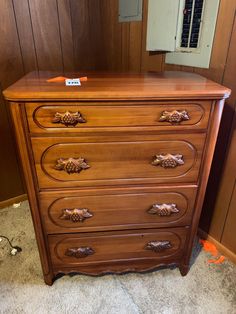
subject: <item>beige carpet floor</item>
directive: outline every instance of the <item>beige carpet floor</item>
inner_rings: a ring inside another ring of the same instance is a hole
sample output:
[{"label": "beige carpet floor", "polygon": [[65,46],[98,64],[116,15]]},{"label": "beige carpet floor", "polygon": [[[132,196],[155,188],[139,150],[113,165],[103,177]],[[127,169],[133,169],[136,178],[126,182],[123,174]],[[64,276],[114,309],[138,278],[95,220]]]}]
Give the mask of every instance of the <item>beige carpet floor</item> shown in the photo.
[{"label": "beige carpet floor", "polygon": [[227,261],[220,265],[210,265],[206,262],[209,257],[205,252],[201,251],[199,245],[196,245],[193,260],[193,264],[189,273],[186,277],[181,277],[178,269],[171,270],[167,269],[144,274],[108,275],[101,277],[94,277],[79,275],[71,277],[65,276],[57,280],[52,287],[45,286],[42,278],[40,264],[29,209],[27,202],[23,202],[19,208],[15,209],[11,207],[0,209],[0,234],[7,235],[12,241],[14,245],[22,246],[22,252],[15,256],[9,256],[9,247],[5,241],[0,242],[0,313],[17,313],[44,314],[48,313],[111,314],[130,314],[143,313],[148,314],[157,313],[166,314],[191,313],[214,314],[223,313],[236,314],[236,266]]}]

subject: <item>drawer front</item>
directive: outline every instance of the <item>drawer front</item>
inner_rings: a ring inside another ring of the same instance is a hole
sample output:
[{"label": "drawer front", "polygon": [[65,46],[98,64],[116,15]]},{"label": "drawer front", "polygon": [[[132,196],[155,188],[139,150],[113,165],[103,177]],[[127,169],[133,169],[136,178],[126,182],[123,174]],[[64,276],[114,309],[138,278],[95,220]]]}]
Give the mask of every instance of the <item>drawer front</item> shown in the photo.
[{"label": "drawer front", "polygon": [[169,130],[190,129],[206,129],[207,127],[211,105],[211,101],[198,101],[190,103],[184,102],[166,102],[147,104],[148,103],[132,104],[119,103],[116,105],[113,103],[91,103],[87,104],[81,103],[46,103],[42,104],[36,103],[28,103],[25,105],[30,131],[33,133],[56,132],[64,132],[68,133],[75,132],[87,132],[96,130],[109,128],[114,130],[118,129],[126,128],[130,129],[139,127]]},{"label": "drawer front", "polygon": [[203,147],[205,140],[205,134],[177,134],[173,135],[163,135],[146,137],[144,141],[140,135],[139,141],[134,141],[131,136],[127,141],[112,142],[111,140],[116,138],[108,138],[109,142],[89,142],[83,143],[81,138],[32,138],[33,149],[35,157],[35,163],[40,188],[70,187],[107,185],[114,184],[130,184],[176,182],[194,183],[197,182]]},{"label": "drawer front", "polygon": [[55,195],[55,192],[51,193],[40,193],[40,207],[42,219],[47,233],[58,233],[79,232],[94,231],[131,229],[157,227],[163,227],[182,226],[190,224],[193,210],[196,193],[196,187],[174,189],[172,188],[154,188],[144,191],[131,189],[125,194],[106,194],[106,190],[101,191],[97,191],[97,195],[82,195],[87,193],[75,192],[71,193],[65,192]]},{"label": "drawer front", "polygon": [[59,266],[70,267],[70,266],[96,264],[107,262],[128,261],[132,259],[155,260],[176,257],[174,258],[181,257],[183,254],[188,228],[157,229],[139,230],[127,232],[114,232],[94,233],[90,233],[75,235],[54,235],[48,236],[50,250],[52,262],[55,267]]}]

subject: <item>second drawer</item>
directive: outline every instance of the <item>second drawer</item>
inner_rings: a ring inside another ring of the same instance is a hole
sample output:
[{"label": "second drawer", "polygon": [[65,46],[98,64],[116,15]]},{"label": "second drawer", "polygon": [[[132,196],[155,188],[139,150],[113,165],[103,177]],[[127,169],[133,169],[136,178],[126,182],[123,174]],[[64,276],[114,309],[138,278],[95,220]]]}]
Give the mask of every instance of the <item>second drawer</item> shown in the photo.
[{"label": "second drawer", "polygon": [[70,192],[72,193],[64,192],[60,193],[60,197],[54,193],[40,193],[40,207],[42,219],[47,233],[56,233],[79,232],[94,231],[127,229],[174,226],[182,226],[190,224],[196,195],[196,186],[190,187],[168,188],[131,189],[123,193],[117,190],[116,194],[109,194],[114,192],[108,191],[95,191],[88,193],[79,191]]},{"label": "second drawer", "polygon": [[104,136],[84,138],[82,137],[61,137],[39,138],[32,138],[32,142],[37,176],[40,189],[57,188],[76,188],[86,186],[99,186],[131,184],[142,185],[148,183],[183,183],[197,183],[206,135],[204,133],[188,134],[175,133],[177,134],[167,134],[145,135],[118,137]]}]

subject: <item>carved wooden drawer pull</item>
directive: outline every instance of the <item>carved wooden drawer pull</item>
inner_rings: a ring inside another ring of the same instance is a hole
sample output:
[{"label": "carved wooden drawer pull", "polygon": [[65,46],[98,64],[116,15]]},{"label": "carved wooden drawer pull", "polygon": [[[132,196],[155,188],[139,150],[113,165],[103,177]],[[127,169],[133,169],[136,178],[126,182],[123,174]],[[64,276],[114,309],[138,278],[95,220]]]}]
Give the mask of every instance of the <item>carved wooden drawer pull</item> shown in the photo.
[{"label": "carved wooden drawer pull", "polygon": [[66,158],[68,159],[61,158],[57,160],[57,163],[55,167],[56,170],[63,170],[67,172],[68,174],[75,173],[79,173],[83,170],[90,168],[90,167],[86,162],[84,158],[78,157],[80,158]]},{"label": "carved wooden drawer pull", "polygon": [[78,248],[68,248],[65,253],[66,257],[67,256],[78,258],[84,258],[95,253],[95,252],[92,248],[88,247],[80,247]]},{"label": "carved wooden drawer pull", "polygon": [[174,110],[172,111],[163,111],[159,119],[160,122],[169,122],[173,124],[182,122],[183,121],[189,120],[190,118],[186,110],[178,111],[179,110]]},{"label": "carved wooden drawer pull", "polygon": [[66,220],[70,220],[70,221],[75,223],[78,222],[82,222],[86,219],[90,218],[94,215],[90,213],[88,209],[84,208],[83,209],[75,208],[73,209],[63,209],[63,213],[60,217],[60,219]]},{"label": "carved wooden drawer pull", "polygon": [[52,121],[54,123],[60,123],[65,125],[66,126],[74,126],[78,123],[86,123],[86,121],[83,117],[80,112],[77,112],[73,113],[69,111],[64,112],[66,113],[62,113],[56,112]]},{"label": "carved wooden drawer pull", "polygon": [[152,163],[152,165],[156,166],[160,166],[164,168],[174,168],[180,165],[183,165],[184,163],[183,159],[183,155],[178,154],[174,155],[170,154],[165,154],[167,155],[156,155],[154,160]]},{"label": "carved wooden drawer pull", "polygon": [[145,248],[145,249],[150,250],[151,250],[157,253],[165,250],[168,249],[172,248],[172,246],[170,242],[171,241],[165,241],[167,240],[163,241],[162,240],[160,241],[154,241],[148,242]]},{"label": "carved wooden drawer pull", "polygon": [[153,204],[151,208],[147,211],[150,214],[155,214],[161,216],[169,216],[174,213],[178,213],[179,211],[176,204]]}]

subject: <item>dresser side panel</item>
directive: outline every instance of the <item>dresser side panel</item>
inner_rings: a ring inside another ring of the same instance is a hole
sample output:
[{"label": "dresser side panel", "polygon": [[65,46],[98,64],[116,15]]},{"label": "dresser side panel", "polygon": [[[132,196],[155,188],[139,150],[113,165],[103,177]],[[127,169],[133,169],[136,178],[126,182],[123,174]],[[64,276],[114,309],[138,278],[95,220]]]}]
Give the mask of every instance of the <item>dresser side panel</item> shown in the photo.
[{"label": "dresser side panel", "polygon": [[45,282],[50,285],[52,284],[52,274],[47,252],[47,245],[45,240],[40,217],[38,206],[37,194],[35,188],[35,184],[33,174],[32,166],[29,153],[29,141],[27,140],[25,119],[23,111],[23,105],[18,103],[10,103],[10,111],[14,126],[16,139],[17,139],[18,153],[19,153],[25,179],[28,195],[30,205],[34,228],[40,256]]},{"label": "dresser side panel", "polygon": [[200,171],[200,177],[199,188],[197,197],[195,205],[195,212],[193,216],[190,235],[187,246],[186,254],[183,260],[182,268],[179,269],[183,270],[180,272],[183,274],[187,273],[189,266],[189,261],[191,256],[194,239],[196,235],[200,217],[206,190],[208,180],[212,162],[216,143],[220,124],[222,114],[225,100],[221,99],[214,104],[212,108],[212,112],[210,118],[210,123],[207,135],[206,143],[203,155],[203,160],[202,165]]}]

